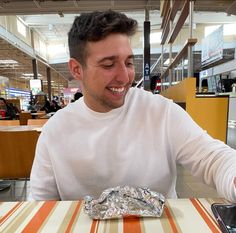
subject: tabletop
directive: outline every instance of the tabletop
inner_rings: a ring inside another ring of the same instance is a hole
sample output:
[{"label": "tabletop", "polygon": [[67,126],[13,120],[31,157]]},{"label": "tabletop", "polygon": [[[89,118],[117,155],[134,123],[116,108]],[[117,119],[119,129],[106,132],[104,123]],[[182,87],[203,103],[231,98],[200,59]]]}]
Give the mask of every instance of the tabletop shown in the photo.
[{"label": "tabletop", "polygon": [[26,233],[33,232],[65,232],[88,233],[157,233],[186,233],[200,233],[221,232],[218,225],[215,220],[211,211],[210,207],[212,203],[227,203],[224,199],[200,198],[194,198],[190,199],[167,199],[162,216],[159,218],[148,218],[130,217],[121,219],[105,220],[92,220],[88,215],[83,212],[83,201],[67,201],[15,202],[0,202],[0,232],[22,232]]},{"label": "tabletop", "polygon": [[41,132],[42,128],[42,126],[40,125],[21,125],[17,126],[0,126],[0,131],[24,131],[35,130],[39,132]]},{"label": "tabletop", "polygon": [[10,117],[2,117],[0,114],[0,120],[3,120],[10,119]]}]

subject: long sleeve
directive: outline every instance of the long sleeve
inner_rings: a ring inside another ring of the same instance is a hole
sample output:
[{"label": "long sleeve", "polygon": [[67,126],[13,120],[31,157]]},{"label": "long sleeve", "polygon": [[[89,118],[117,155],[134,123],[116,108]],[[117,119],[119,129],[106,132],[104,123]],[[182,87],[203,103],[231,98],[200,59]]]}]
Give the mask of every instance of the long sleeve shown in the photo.
[{"label": "long sleeve", "polygon": [[192,175],[198,177],[207,184],[216,187],[218,193],[233,202],[236,202],[236,189],[233,182],[236,175],[236,151],[220,141],[212,138],[203,130],[177,105],[172,105],[169,116],[171,116],[170,122],[171,122],[169,130],[169,140],[173,147],[174,148],[172,152],[176,157],[177,162],[189,169]]}]

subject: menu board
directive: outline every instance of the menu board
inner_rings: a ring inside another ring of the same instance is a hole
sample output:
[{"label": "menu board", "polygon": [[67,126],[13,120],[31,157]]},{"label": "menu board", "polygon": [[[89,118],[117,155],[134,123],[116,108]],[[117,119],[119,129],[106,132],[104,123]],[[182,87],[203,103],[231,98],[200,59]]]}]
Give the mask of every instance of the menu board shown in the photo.
[{"label": "menu board", "polygon": [[42,81],[39,79],[34,79],[30,80],[30,89],[32,93],[32,95],[36,95],[40,92],[42,91]]}]

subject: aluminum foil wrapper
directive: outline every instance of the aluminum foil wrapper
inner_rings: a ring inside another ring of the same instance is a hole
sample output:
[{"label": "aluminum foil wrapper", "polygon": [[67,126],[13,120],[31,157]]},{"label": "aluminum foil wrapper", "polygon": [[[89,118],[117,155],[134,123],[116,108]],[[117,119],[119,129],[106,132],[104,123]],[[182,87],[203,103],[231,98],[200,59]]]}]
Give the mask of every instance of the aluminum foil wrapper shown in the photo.
[{"label": "aluminum foil wrapper", "polygon": [[106,189],[97,200],[90,196],[86,196],[84,199],[85,202],[84,207],[84,212],[88,214],[91,218],[96,219],[108,219],[121,218],[129,216],[148,217],[160,217],[163,211],[165,200],[165,198],[162,194],[152,191],[148,188],[144,188],[138,187],[136,188],[127,186],[123,187],[117,186],[117,187]]}]

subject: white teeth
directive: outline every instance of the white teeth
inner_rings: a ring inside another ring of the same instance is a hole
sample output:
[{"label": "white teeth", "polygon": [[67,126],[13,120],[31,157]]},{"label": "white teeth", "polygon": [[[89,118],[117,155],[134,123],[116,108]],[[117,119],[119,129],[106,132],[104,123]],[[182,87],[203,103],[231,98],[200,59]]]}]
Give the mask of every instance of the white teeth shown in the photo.
[{"label": "white teeth", "polygon": [[123,87],[119,88],[109,88],[111,91],[121,93],[123,92],[125,88]]}]

